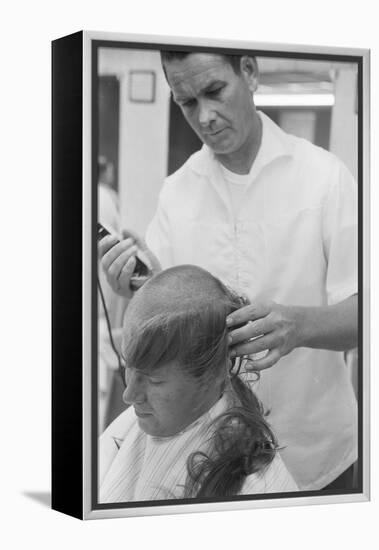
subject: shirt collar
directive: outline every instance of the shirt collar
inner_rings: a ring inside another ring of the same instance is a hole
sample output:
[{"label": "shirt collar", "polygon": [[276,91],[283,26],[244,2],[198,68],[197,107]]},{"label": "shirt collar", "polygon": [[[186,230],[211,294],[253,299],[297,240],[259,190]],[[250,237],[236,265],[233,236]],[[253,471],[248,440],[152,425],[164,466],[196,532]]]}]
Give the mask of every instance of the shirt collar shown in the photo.
[{"label": "shirt collar", "polygon": [[[293,155],[293,147],[291,138],[264,113],[258,111],[262,124],[262,141],[257,155],[252,167],[251,172],[253,178],[266,166],[279,158]],[[214,172],[215,164],[218,164],[213,152],[208,146],[204,144],[201,149],[189,158],[189,165],[192,170],[200,175],[210,175]]]}]

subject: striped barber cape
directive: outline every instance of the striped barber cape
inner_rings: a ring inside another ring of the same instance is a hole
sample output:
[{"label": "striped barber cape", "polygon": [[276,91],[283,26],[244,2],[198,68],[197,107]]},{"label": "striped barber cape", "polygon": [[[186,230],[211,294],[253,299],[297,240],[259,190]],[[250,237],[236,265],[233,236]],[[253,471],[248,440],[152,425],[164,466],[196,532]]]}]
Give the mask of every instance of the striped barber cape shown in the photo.
[{"label": "striped barber cape", "polygon": [[[109,503],[154,500],[162,500],[183,498],[184,486],[187,476],[187,460],[191,453],[201,450],[206,452],[207,446],[211,433],[209,428],[212,421],[227,409],[227,398],[225,393],[212,408],[184,430],[176,435],[168,437],[149,436],[139,428],[138,419],[132,406],[124,412],[102,433],[99,442],[99,503]],[[247,477],[240,494],[254,494],[292,492],[299,490],[278,453],[270,465],[262,472]]]}]

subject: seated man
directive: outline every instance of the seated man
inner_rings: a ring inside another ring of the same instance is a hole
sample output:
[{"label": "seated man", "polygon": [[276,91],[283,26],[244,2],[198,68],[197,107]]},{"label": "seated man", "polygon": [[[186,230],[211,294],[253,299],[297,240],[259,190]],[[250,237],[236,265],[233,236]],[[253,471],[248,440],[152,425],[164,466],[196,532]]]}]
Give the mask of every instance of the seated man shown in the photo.
[{"label": "seated man", "polygon": [[124,321],[123,349],[126,387],[123,398],[127,405],[132,405],[109,426],[100,438],[99,449],[100,470],[99,475],[100,502],[105,503],[195,497],[212,497],[242,494],[272,493],[298,491],[297,487],[280,457],[276,440],[265,418],[260,404],[241,374],[234,372],[229,358],[228,331],[225,321],[227,315],[242,306],[241,299],[204,269],[189,265],[170,268],[151,278],[135,295],[128,307]]}]

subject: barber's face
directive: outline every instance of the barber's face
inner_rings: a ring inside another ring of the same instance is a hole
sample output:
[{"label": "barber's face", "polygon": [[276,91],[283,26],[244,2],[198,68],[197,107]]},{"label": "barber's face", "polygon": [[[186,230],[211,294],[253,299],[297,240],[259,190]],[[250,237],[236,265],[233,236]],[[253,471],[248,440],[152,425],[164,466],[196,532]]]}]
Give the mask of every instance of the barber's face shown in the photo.
[{"label": "barber's face", "polygon": [[187,376],[174,361],[149,373],[133,368],[126,368],[126,381],[127,387],[122,397],[125,403],[134,407],[140,428],[145,432],[154,436],[170,436],[179,432],[194,421],[209,408],[206,403],[207,397],[207,391],[197,379]]},{"label": "barber's face", "polygon": [[255,127],[254,122],[255,107],[253,103],[252,94],[255,90],[257,83],[256,67],[251,58],[244,57],[242,61],[241,74],[236,74],[230,64],[221,55],[200,53],[194,53],[180,60],[172,60],[165,63],[166,74],[175,101],[180,107],[186,119],[202,141],[208,145],[216,154],[231,154],[240,151],[254,136]]}]

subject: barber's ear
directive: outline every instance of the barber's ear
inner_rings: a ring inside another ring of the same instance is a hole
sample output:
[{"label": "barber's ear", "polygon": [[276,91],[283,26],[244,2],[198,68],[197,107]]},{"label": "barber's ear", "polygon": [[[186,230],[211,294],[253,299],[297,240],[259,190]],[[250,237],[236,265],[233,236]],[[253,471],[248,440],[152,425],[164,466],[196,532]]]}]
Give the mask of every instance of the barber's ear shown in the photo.
[{"label": "barber's ear", "polygon": [[258,66],[257,62],[255,57],[246,55],[241,57],[240,66],[242,76],[243,75],[247,82],[251,92],[254,93],[258,86],[259,73]]}]

